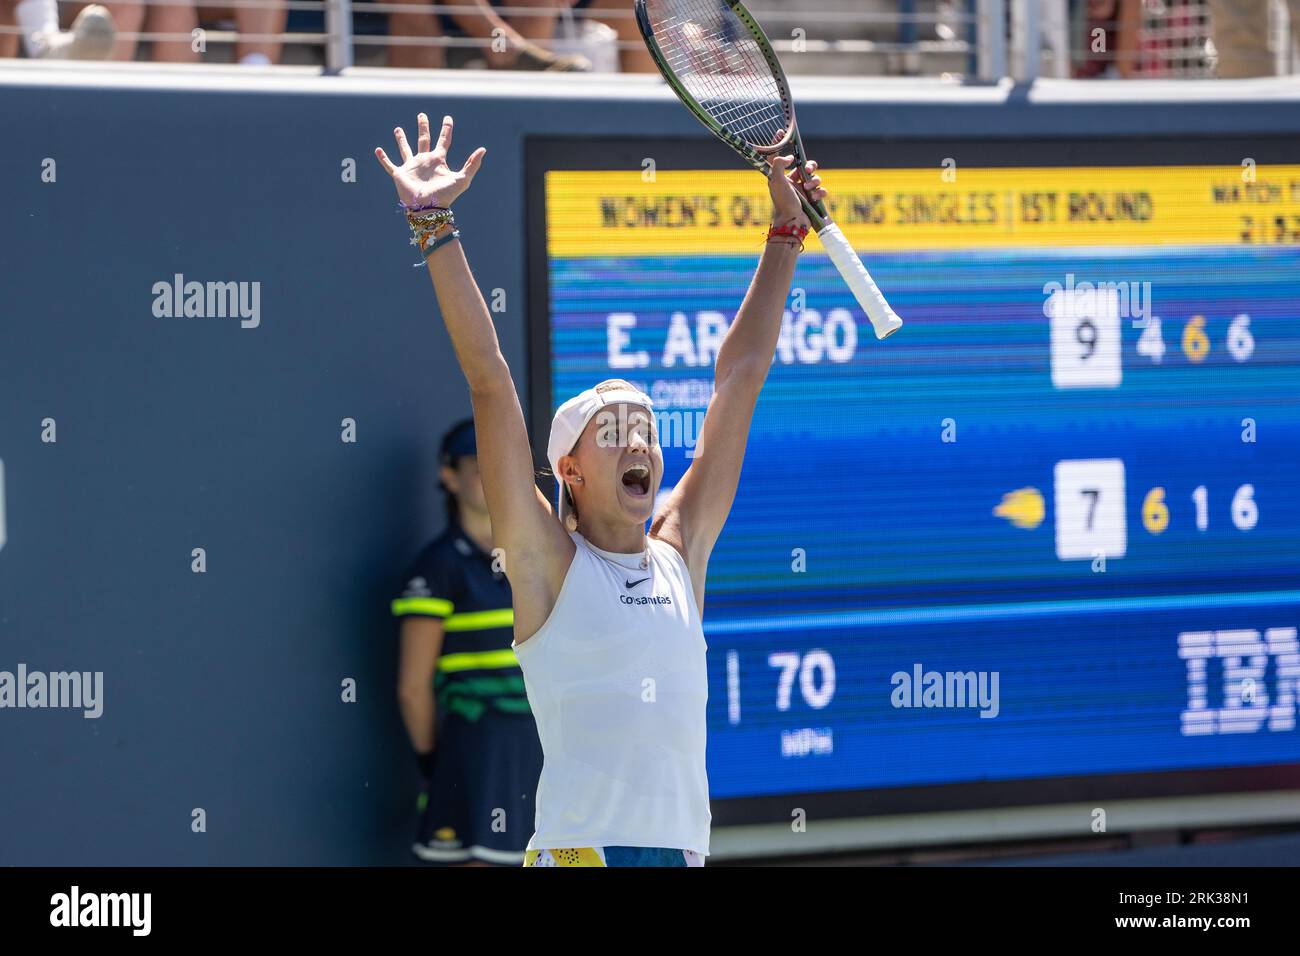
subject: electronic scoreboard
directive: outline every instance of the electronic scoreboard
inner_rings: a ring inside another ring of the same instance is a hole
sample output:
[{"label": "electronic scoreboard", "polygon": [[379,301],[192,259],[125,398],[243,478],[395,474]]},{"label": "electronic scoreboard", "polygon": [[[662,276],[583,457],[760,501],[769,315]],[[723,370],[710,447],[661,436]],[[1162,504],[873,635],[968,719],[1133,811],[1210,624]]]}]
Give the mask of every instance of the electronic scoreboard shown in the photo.
[{"label": "electronic scoreboard", "polygon": [[[813,237],[800,260],[769,377],[754,418],[738,498],[710,564],[704,626],[710,652],[709,777],[715,799],[861,791],[1270,766],[1300,762],[1300,645],[1300,167],[1171,150],[1169,165],[1023,163],[1010,147],[999,164],[965,166],[957,145],[925,167],[849,168],[822,158],[831,211],[907,325],[882,344]],[[601,150],[578,145],[538,173],[545,210],[533,220],[534,339],[550,347],[532,385],[538,427],[564,399],[608,376],[631,379],[654,398],[669,490],[688,466],[711,391],[714,357],[755,269],[770,208],[764,183],[743,170],[654,168],[653,160],[608,170],[582,164]],[[838,155],[872,156],[881,149],[839,144]]]}]

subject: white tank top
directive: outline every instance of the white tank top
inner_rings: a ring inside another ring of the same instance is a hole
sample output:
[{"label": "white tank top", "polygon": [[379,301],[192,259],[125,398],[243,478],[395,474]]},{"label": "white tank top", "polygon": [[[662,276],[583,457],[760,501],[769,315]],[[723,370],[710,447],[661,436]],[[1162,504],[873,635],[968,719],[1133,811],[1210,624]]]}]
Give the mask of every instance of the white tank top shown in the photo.
[{"label": "white tank top", "polygon": [[541,628],[523,644],[514,644],[545,758],[536,796],[535,831],[527,849],[548,849],[617,846],[665,847],[708,855],[711,817],[705,761],[707,685],[706,644],[686,562],[670,544],[647,536],[649,567],[641,569],[642,556],[608,552],[594,547],[579,534],[571,533],[577,550],[553,610]]}]

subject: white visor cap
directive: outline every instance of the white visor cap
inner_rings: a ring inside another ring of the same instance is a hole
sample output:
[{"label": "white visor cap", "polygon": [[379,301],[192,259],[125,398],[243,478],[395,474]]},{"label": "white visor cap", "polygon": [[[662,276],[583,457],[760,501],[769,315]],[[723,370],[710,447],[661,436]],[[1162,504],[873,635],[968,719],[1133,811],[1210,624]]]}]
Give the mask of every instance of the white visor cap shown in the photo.
[{"label": "white visor cap", "polygon": [[562,404],[556,412],[551,427],[548,443],[548,461],[558,485],[557,515],[562,525],[568,512],[565,491],[565,483],[559,474],[559,459],[572,452],[588,423],[602,408],[613,405],[626,404],[638,405],[653,413],[653,403],[649,396],[639,390],[624,388],[599,392],[593,387],[582,392]]}]

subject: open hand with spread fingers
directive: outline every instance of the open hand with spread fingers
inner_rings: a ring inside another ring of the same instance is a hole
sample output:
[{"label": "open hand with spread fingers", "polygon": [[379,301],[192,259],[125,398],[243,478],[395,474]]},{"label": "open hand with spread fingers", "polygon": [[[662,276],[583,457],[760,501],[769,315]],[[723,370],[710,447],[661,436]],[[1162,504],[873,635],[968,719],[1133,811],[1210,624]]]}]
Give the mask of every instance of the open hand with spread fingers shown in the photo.
[{"label": "open hand with spread fingers", "polygon": [[402,164],[397,167],[380,146],[375,149],[377,160],[393,180],[400,201],[409,207],[448,206],[468,188],[481,165],[486,149],[481,147],[474,151],[458,171],[448,166],[447,157],[453,135],[453,118],[445,115],[437,143],[432,149],[429,122],[426,114],[420,113],[418,117],[418,131],[417,153],[412,154],[403,129],[399,127],[393,130]]}]

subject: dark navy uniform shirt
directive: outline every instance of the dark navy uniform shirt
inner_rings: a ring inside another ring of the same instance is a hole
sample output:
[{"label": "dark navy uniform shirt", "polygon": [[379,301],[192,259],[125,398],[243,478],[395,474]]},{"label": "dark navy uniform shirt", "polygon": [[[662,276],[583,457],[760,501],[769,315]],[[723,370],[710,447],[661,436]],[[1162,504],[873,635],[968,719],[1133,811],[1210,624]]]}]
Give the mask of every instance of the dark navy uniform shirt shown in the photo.
[{"label": "dark navy uniform shirt", "polygon": [[394,617],[425,616],[443,621],[444,639],[435,677],[435,692],[441,714],[454,714],[474,722],[488,712],[531,715],[520,667],[512,649],[513,619],[511,588],[503,571],[493,571],[494,558],[480,549],[454,521],[444,533],[430,543],[413,562],[399,595],[391,602]]}]

